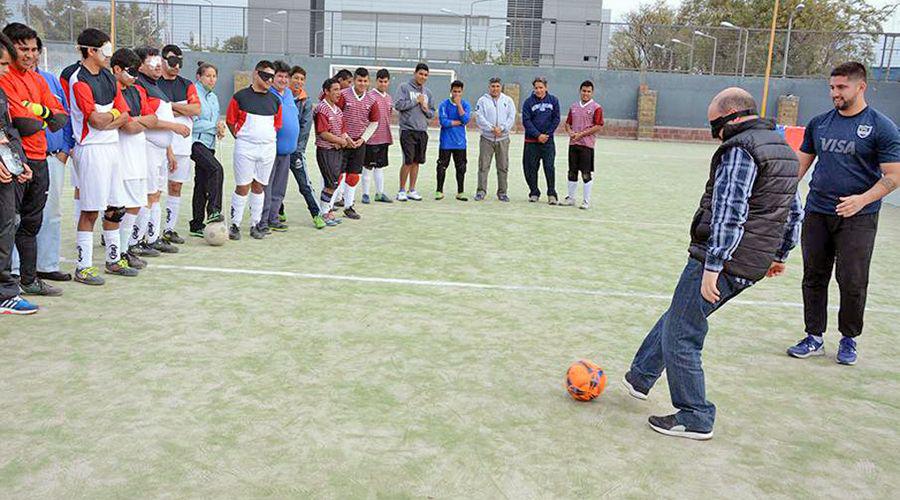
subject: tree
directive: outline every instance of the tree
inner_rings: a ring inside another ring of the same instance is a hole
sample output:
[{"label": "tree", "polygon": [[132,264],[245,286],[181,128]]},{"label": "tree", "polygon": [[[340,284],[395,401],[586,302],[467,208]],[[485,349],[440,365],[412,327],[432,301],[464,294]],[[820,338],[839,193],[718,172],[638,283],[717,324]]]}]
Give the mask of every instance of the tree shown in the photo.
[{"label": "tree", "polygon": [[[29,15],[31,26],[39,32],[47,41],[75,41],[80,32],[88,26],[110,32],[110,11],[105,5],[90,8],[81,0],[46,0],[46,4],[38,5],[29,4]],[[117,4],[116,29],[117,44],[121,46],[151,44],[158,44],[162,26],[154,22],[150,10],[142,7],[138,4]]]},{"label": "tree", "polygon": [[247,37],[239,35],[235,35],[228,38],[222,43],[222,50],[226,52],[246,52],[247,48]]},{"label": "tree", "polygon": [[656,45],[665,46],[669,43],[671,30],[667,27],[675,22],[676,12],[673,8],[669,7],[664,0],[655,0],[654,3],[640,5],[637,9],[626,14],[624,21],[625,26],[611,36],[610,44],[609,67],[615,69],[637,69],[645,66],[650,69],[665,69],[669,67],[670,61],[670,54],[667,50],[656,47]]},{"label": "tree", "polygon": [[7,6],[6,0],[0,0],[0,24],[5,26],[10,18],[12,13]]},{"label": "tree", "polygon": [[[693,72],[709,72],[713,53],[711,40],[693,35],[697,29],[718,38],[717,73],[733,73],[743,65],[743,52],[746,48],[746,74],[763,74],[768,53],[769,31],[774,3],[754,0],[684,0],[677,11],[658,0],[651,4],[643,5],[626,16],[626,26],[611,38],[610,66],[616,68],[638,68],[643,54],[649,69],[668,69],[668,59],[663,65],[661,58],[673,56],[675,69]],[[803,3],[805,7],[794,19],[788,73],[796,75],[817,75],[840,62],[853,59],[866,63],[874,62],[874,44],[885,20],[889,18],[896,6],[872,7],[863,0],[787,0],[782,2],[778,17],[774,60],[777,66],[783,59],[788,21],[797,4]],[[739,31],[719,26],[724,21],[749,29],[749,43],[739,42]],[[672,37],[694,45],[692,66],[688,47],[670,42]],[[666,45],[667,51],[656,48],[652,44]]]}]

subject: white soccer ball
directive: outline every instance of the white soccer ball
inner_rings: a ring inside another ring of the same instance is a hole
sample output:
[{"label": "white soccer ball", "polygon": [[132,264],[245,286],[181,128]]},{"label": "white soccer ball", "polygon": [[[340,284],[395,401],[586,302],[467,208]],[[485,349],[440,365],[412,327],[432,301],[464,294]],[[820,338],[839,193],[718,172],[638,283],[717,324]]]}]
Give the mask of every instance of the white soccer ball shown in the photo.
[{"label": "white soccer ball", "polygon": [[204,229],[204,241],[211,246],[223,246],[228,240],[228,231],[225,224],[221,222],[216,222],[207,225]]}]

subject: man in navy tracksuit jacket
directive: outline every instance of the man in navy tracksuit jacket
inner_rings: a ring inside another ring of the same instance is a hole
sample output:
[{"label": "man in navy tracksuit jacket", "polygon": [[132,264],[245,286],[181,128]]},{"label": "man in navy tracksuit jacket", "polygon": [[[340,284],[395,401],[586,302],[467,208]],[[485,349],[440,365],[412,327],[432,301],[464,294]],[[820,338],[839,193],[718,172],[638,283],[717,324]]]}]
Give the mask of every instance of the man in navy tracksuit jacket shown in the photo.
[{"label": "man in navy tracksuit jacket", "polygon": [[538,77],[533,82],[533,94],[524,101],[522,111],[522,120],[525,131],[525,147],[523,159],[523,164],[526,181],[529,187],[529,202],[537,202],[541,195],[538,184],[538,172],[542,161],[547,185],[548,201],[550,205],[556,205],[558,201],[555,185],[555,171],[554,167],[555,155],[554,134],[560,123],[560,111],[558,98],[548,93],[546,78]]}]

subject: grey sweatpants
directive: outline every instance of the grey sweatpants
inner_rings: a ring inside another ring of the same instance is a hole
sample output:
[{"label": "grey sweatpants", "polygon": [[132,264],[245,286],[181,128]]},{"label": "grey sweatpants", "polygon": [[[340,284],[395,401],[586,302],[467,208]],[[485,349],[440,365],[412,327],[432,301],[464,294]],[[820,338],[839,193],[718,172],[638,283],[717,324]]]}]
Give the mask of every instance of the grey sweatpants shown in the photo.
[{"label": "grey sweatpants", "polygon": [[510,142],[509,137],[500,141],[490,141],[481,135],[479,145],[478,172],[478,179],[477,192],[483,195],[487,193],[488,176],[493,158],[496,156],[496,161],[498,184],[497,196],[507,195],[508,182],[507,184],[509,161],[509,146]]},{"label": "grey sweatpants", "polygon": [[266,226],[271,223],[279,222],[279,210],[285,197],[290,169],[290,160],[291,156],[289,155],[277,155],[275,159],[268,183],[265,187],[264,192],[265,196],[261,221],[261,225]]}]

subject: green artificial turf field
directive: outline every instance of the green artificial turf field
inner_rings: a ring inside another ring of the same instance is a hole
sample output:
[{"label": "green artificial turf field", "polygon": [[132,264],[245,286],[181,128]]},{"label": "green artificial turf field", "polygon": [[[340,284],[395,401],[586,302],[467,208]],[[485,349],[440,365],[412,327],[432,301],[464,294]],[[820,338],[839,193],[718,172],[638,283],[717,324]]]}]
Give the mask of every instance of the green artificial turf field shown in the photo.
[{"label": "green artificial turf field", "polygon": [[[522,136],[512,137],[509,202],[434,200],[435,133],[421,177],[422,203],[357,205],[363,219],[315,231],[292,178],[286,206],[290,231],[258,241],[245,238],[215,249],[192,237],[179,254],[158,258],[137,278],[110,277],[103,288],[64,283],[65,297],[36,300],[43,308],[37,316],[0,318],[0,498],[111,498],[180,497],[475,498],[643,497],[772,498],[796,497],[889,498],[900,488],[900,327],[900,207],[884,206],[872,268],[866,331],[860,339],[860,363],[853,368],[834,364],[836,312],[832,310],[826,357],[802,361],[788,358],[783,351],[803,336],[799,250],[791,255],[786,276],[761,282],[713,316],[704,354],[709,398],[719,406],[714,440],[701,443],[661,436],[648,429],[646,417],[671,411],[664,377],[645,403],[629,398],[619,382],[642,338],[663,311],[687,257],[688,227],[706,178],[712,146],[599,140],[594,205],[589,211],[529,203],[521,166]],[[581,357],[597,361],[609,374],[609,387],[597,401],[578,404],[562,388],[567,366]],[[565,141],[558,140],[557,188],[565,196]],[[71,201],[64,211],[64,256],[72,258]],[[230,144],[222,144],[218,155],[226,167],[226,207],[231,189]],[[478,146],[469,147],[468,194],[474,194]],[[388,190],[396,193],[400,148],[392,148]],[[187,234],[190,185],[185,185],[180,231]]]}]

